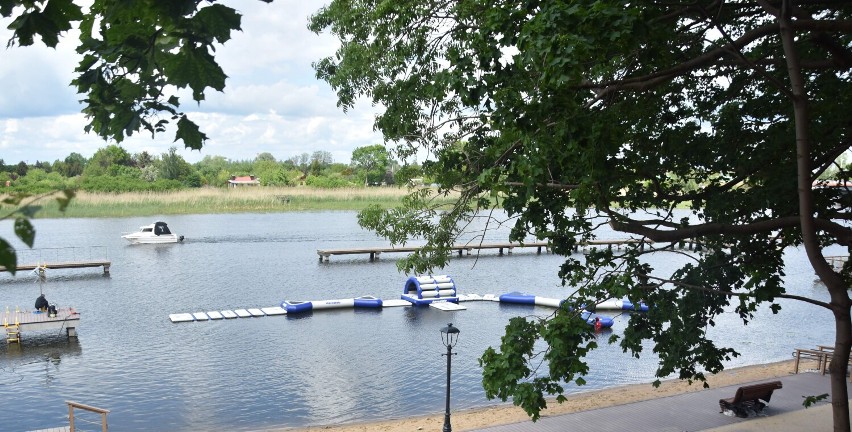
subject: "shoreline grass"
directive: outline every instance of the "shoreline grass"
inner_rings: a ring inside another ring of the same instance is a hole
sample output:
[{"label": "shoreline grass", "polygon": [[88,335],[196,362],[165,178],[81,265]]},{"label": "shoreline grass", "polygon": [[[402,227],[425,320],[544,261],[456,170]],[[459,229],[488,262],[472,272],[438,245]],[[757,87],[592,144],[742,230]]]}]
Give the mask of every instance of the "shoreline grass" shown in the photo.
[{"label": "shoreline grass", "polygon": [[44,196],[32,204],[42,207],[33,217],[38,218],[85,218],[199,214],[250,213],[305,211],[361,210],[374,203],[387,208],[400,205],[408,190],[404,188],[388,187],[332,189],[324,189],[305,187],[247,187],[243,188],[207,188],[162,192],[96,193],[79,191],[64,212],[60,212],[53,194]]}]

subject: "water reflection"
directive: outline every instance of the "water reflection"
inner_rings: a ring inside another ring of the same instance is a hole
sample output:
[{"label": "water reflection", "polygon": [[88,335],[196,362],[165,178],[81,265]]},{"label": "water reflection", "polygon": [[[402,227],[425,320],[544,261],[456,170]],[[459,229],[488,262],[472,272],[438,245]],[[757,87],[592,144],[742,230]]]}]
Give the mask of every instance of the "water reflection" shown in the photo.
[{"label": "water reflection", "polygon": [[3,362],[2,373],[0,377],[0,385],[9,386],[19,383],[25,383],[51,386],[60,376],[60,367],[64,358],[79,356],[82,352],[80,345],[76,339],[69,339],[51,335],[40,334],[36,336],[29,335],[26,344],[9,344],[5,353],[7,360]]}]

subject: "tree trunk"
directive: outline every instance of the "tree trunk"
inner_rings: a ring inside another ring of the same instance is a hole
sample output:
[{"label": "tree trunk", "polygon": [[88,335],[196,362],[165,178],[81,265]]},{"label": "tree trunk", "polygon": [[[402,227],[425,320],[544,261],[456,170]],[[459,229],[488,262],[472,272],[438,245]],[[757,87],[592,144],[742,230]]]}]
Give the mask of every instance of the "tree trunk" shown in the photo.
[{"label": "tree trunk", "polygon": [[[845,297],[845,305],[836,305],[833,299],[831,304],[834,308],[835,325],[836,329],[834,352],[829,367],[831,383],[831,397],[834,425],[834,431],[850,431],[850,421],[848,399],[848,391],[846,381],[846,375],[850,357],[850,348],[852,348],[852,319],[850,319],[850,301],[848,295],[838,296],[836,297]],[[841,286],[828,289],[832,292],[837,292],[839,287],[845,293],[847,292],[845,288]]]},{"label": "tree trunk", "polygon": [[835,432],[850,432],[850,422],[847,387],[845,382],[850,348],[852,344],[852,323],[850,323],[850,300],[846,284],[833,267],[829,265],[823,256],[814,218],[812,187],[813,188],[810,140],[810,118],[808,96],[795,43],[795,35],[791,23],[793,5],[791,0],[783,0],[781,12],[777,14],[781,39],[786,58],[790,87],[787,93],[793,105],[794,110],[795,140],[796,145],[799,209],[803,243],[809,260],[820,280],[824,282],[831,297],[831,305],[835,320],[835,349],[830,367],[831,375],[831,396],[833,411],[833,426]]}]

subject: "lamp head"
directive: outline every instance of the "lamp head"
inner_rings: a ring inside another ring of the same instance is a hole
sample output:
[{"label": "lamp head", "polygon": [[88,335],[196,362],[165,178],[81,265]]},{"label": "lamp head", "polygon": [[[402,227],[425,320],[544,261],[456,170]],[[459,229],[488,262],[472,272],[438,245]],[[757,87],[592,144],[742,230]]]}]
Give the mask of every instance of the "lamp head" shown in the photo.
[{"label": "lamp head", "polygon": [[442,341],[445,347],[451,348],[457,344],[458,339],[460,331],[456,326],[455,328],[451,322],[448,325],[440,330],[442,335]]}]

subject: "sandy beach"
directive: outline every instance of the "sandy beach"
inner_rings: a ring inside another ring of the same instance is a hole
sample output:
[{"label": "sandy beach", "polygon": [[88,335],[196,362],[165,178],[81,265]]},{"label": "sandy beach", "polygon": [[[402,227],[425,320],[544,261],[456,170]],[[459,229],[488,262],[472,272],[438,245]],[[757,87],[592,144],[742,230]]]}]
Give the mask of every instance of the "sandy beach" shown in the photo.
[{"label": "sandy beach", "polygon": [[[703,386],[699,383],[689,385],[686,381],[674,380],[666,380],[656,389],[649,383],[630,385],[578,393],[568,396],[566,402],[559,404],[553,400],[549,401],[547,410],[542,413],[542,417],[562,414],[646,400],[702,390]],[[290,428],[264,429],[265,432],[287,431],[292,432],[369,432],[376,431],[389,432],[440,431],[443,424],[443,412],[432,415],[366,423],[339,425],[329,425],[305,428]],[[460,432],[498,425],[520,422],[529,420],[523,409],[507,404],[484,408],[455,411],[451,412],[453,430]],[[708,384],[712,387],[720,387],[780,377],[793,373],[793,360],[735,368],[708,377]],[[802,361],[799,370],[804,371],[817,367],[815,362]]]}]

